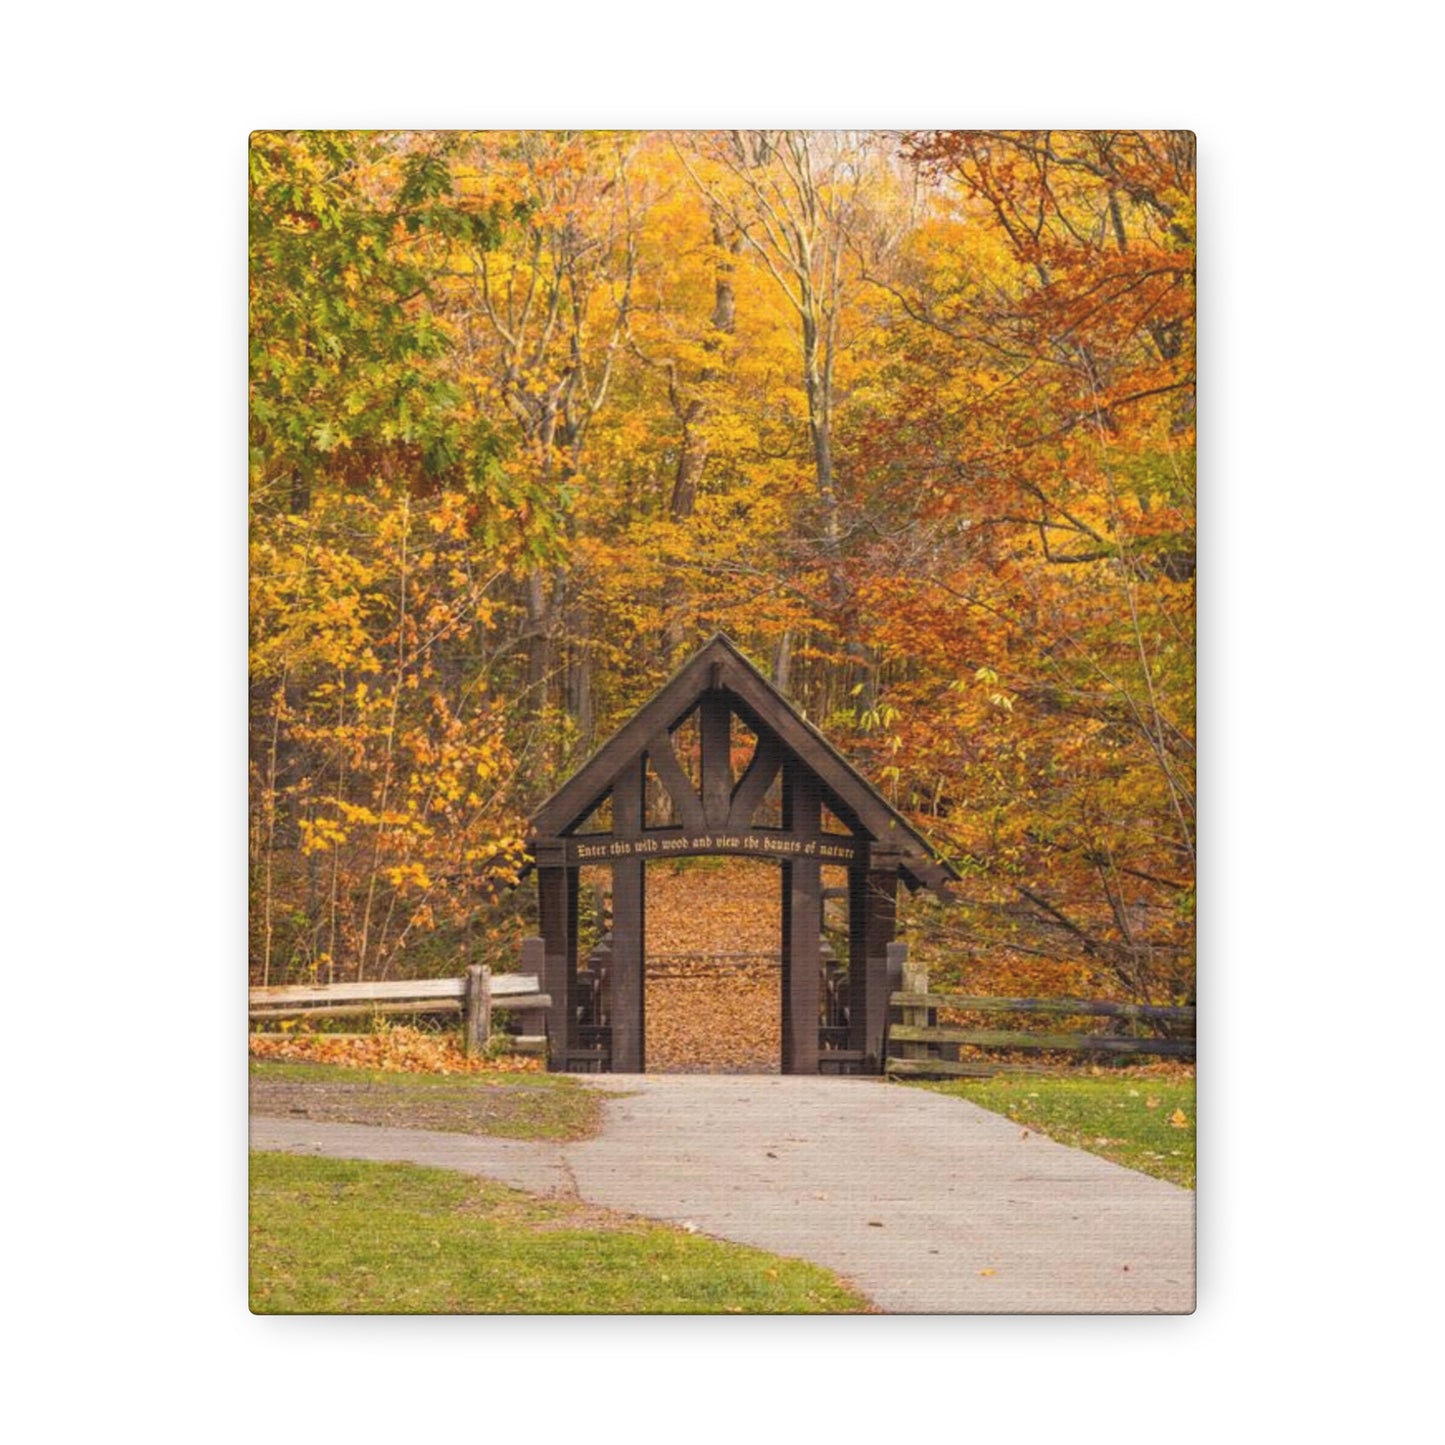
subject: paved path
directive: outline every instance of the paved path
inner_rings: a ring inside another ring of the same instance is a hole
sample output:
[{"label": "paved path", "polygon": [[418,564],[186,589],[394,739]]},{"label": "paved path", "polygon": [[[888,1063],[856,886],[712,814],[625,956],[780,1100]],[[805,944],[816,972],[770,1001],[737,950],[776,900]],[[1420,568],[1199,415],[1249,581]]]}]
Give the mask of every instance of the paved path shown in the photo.
[{"label": "paved path", "polygon": [[694,1226],[701,1232],[830,1266],[890,1313],[1188,1313],[1194,1308],[1194,1194],[1055,1143],[964,1101],[862,1079],[780,1076],[612,1075],[601,1085],[614,1093],[600,1137],[577,1144],[532,1143],[430,1132],[266,1118],[252,1119],[253,1147],[452,1167],[536,1192],[571,1194],[600,1205]]}]

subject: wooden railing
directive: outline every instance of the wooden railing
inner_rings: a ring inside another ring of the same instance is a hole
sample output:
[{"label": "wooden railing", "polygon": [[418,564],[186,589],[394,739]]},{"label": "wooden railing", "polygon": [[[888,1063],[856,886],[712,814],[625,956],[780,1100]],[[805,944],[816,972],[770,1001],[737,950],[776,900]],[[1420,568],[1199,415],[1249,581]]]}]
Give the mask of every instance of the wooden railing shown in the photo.
[{"label": "wooden railing", "polygon": [[551,996],[541,992],[537,975],[493,974],[488,966],[472,965],[463,978],[403,980],[307,986],[252,987],[249,992],[249,1016],[252,1021],[291,1018],[342,1017],[351,1016],[461,1014],[468,1054],[484,1051],[491,1036],[494,1006],[510,1012],[541,1013],[541,1034],[523,1035],[514,1041],[518,1052],[546,1053],[546,1012],[551,1006]]},{"label": "wooden railing", "polygon": [[[894,1015],[888,1029],[885,1072],[902,1076],[987,1076],[1015,1066],[982,1058],[960,1058],[960,1049],[1073,1053],[1082,1056],[1126,1056],[1143,1055],[1192,1059],[1195,1055],[1194,1007],[1145,1005],[1094,1000],[1003,998],[929,992],[925,967],[907,964],[902,990],[889,996]],[[1169,1037],[1108,1033],[1039,1032],[1030,1030],[937,1024],[937,1010],[971,1013],[1030,1016],[1089,1017],[1174,1025]]]}]

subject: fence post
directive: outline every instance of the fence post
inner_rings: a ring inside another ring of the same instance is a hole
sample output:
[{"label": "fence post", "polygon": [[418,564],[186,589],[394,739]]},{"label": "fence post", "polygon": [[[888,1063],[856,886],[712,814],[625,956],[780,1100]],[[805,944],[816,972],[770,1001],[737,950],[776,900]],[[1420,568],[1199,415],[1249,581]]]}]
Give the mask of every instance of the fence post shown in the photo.
[{"label": "fence post", "polygon": [[[901,992],[927,994],[929,987],[929,976],[926,961],[908,959],[905,945],[897,945],[903,949],[901,960]],[[929,1021],[929,1011],[925,1008],[905,1008],[902,1012],[902,1019],[905,1024],[926,1028]],[[929,1053],[927,1044],[909,1042],[902,1046],[902,1057],[916,1059],[927,1058]]]},{"label": "fence post", "polygon": [[489,966],[474,964],[468,967],[464,1009],[465,1017],[465,1050],[468,1056],[475,1056],[485,1051],[491,1035],[491,971]]}]

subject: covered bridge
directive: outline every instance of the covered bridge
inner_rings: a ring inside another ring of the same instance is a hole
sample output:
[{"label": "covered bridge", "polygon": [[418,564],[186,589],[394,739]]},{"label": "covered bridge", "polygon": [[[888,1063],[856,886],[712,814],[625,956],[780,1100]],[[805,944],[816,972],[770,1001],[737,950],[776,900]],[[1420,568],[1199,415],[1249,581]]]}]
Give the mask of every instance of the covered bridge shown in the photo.
[{"label": "covered bridge", "polygon": [[[723,635],[712,638],[540,808],[532,818],[528,848],[537,870],[545,991],[550,995],[549,1062],[553,1070],[576,1067],[584,1057],[616,1072],[644,1071],[645,872],[647,860],[698,854],[739,854],[781,863],[782,977],[782,1072],[817,1073],[822,1055],[870,1072],[880,1069],[887,1016],[889,944],[894,940],[897,885],[943,891],[957,875],[903,818]],[[608,1026],[587,1026],[578,983],[578,909],[580,868],[603,865],[613,872]],[[821,1019],[823,869],[826,865],[847,868],[847,1048],[825,1047]]]}]

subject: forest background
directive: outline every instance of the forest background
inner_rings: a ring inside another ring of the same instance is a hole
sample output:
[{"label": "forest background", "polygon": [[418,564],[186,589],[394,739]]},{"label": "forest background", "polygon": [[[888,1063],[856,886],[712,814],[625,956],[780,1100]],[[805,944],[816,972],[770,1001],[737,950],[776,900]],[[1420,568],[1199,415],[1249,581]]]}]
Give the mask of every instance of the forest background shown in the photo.
[{"label": "forest background", "polygon": [[960,870],[951,907],[915,900],[904,921],[931,959],[975,985],[1029,993],[1113,992],[1160,1001],[1194,997],[1194,137],[1183,132],[535,132],[257,133],[251,140],[251,982],[456,973],[470,959],[506,967],[532,916],[521,873],[525,815],[706,637],[724,629]]}]

